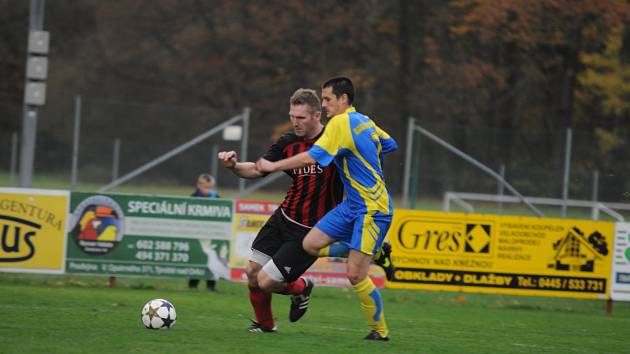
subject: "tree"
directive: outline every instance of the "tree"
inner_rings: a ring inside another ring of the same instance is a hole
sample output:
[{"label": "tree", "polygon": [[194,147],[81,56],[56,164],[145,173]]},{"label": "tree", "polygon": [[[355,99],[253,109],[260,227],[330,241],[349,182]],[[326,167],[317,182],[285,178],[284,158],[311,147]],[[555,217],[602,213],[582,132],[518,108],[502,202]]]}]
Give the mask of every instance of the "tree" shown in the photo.
[{"label": "tree", "polygon": [[10,132],[18,130],[21,126],[21,112],[25,77],[26,41],[28,34],[28,2],[15,2],[8,0],[0,0],[0,78],[0,107],[3,117],[0,121],[0,132]]},{"label": "tree", "polygon": [[[506,131],[518,132],[516,136],[504,135],[504,138],[492,139],[499,142],[497,151],[503,161],[514,160],[514,144],[520,140],[529,141],[528,145],[542,148],[525,150],[533,163],[540,164],[540,156],[551,156],[554,163],[549,170],[560,170],[565,141],[556,137],[557,133],[566,127],[580,128],[577,123],[589,118],[574,116],[584,112],[583,106],[589,102],[575,101],[578,88],[576,78],[585,68],[579,59],[583,53],[595,52],[601,49],[608,34],[627,18],[628,4],[622,0],[599,1],[580,1],[562,0],[540,1],[466,0],[450,1],[448,10],[443,10],[442,21],[450,30],[447,38],[438,38],[432,42],[441,47],[435,51],[446,51],[443,46],[450,45],[457,50],[448,52],[449,57],[438,55],[432,62],[432,67],[451,74],[446,74],[451,80],[440,81],[454,93],[463,90],[474,100],[462,99],[449,111],[466,116],[462,124],[470,124],[476,121],[499,127]],[[525,129],[546,129],[545,139],[536,141]],[[581,109],[576,111],[576,104]]]}]

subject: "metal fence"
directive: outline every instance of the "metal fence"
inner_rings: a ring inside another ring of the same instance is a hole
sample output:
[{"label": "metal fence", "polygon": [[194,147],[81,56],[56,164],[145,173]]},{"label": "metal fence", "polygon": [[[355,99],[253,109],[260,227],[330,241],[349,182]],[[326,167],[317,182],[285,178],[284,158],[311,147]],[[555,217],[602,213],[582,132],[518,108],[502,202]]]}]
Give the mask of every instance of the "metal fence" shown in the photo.
[{"label": "metal fence", "polygon": [[[245,183],[230,172],[220,167],[216,155],[219,150],[236,150],[240,159],[250,156],[255,159],[267,148],[271,139],[268,135],[261,139],[261,130],[254,131],[250,141],[226,141],[222,136],[223,123],[231,117],[207,107],[195,107],[162,103],[152,104],[101,100],[82,96],[79,102],[75,100],[64,109],[49,106],[41,119],[37,136],[34,173],[34,186],[49,186],[48,181],[53,181],[58,188],[94,190],[107,186],[113,181],[125,177],[124,184],[135,186],[151,185],[190,188],[193,192],[197,176],[202,173],[211,173],[216,177],[218,189],[245,190]],[[0,173],[4,185],[18,186],[19,178],[11,181],[11,156],[18,153],[15,148],[20,144],[11,140],[20,131],[1,131],[0,136]],[[52,125],[47,120],[51,114],[64,116],[52,118],[57,122],[64,123]],[[240,117],[244,113],[244,109],[234,112],[233,118]],[[278,189],[283,189],[287,181],[277,181]],[[231,123],[243,125],[243,120],[238,119]],[[247,146],[244,155],[243,144]],[[144,166],[143,171],[136,170]]]},{"label": "metal fence", "polygon": [[[531,197],[572,201],[587,201],[579,207],[594,207],[589,202],[630,203],[630,180],[621,176],[630,176],[630,161],[627,157],[607,153],[598,146],[596,133],[578,130],[546,132],[537,130],[514,131],[422,121],[421,125],[410,119],[407,139],[413,143],[406,145],[406,160],[404,181],[403,200],[407,206],[426,208],[426,203],[418,203],[423,199],[442,199],[447,193],[456,192],[484,195],[495,195],[526,196],[530,198],[520,198],[522,204],[531,204]],[[552,215],[567,216],[566,207],[578,207],[568,202],[558,204],[554,201]],[[538,215],[535,205],[530,214]],[[630,151],[630,144],[626,142],[626,151]],[[508,185],[499,182],[504,178]],[[489,202],[489,200],[475,200],[479,202]],[[605,210],[605,205],[598,209]]]},{"label": "metal fence", "polygon": [[[517,191],[525,197],[561,199],[566,186],[566,199],[614,203],[630,203],[630,160],[627,155],[603,152],[594,132],[573,130],[570,148],[570,168],[565,181],[567,142],[565,131],[519,130],[515,131],[420,120],[422,128],[471,157],[505,179]],[[151,161],[219,125],[229,117],[210,108],[160,103],[153,104],[112,101],[82,97],[76,176],[79,189],[95,190]],[[493,195],[514,195],[492,175],[475,166],[424,135],[414,126],[409,129],[407,137],[396,137],[401,147],[400,156],[407,155],[408,163],[402,163],[395,169],[402,174],[388,173],[386,177],[393,190],[399,182],[405,180],[402,197],[407,197],[408,206],[429,209],[442,209],[442,200],[447,192]],[[220,134],[215,134],[126,182],[131,185],[160,185],[193,188],[198,174],[211,172],[217,178],[219,190],[244,188],[230,171],[217,167],[216,153],[219,149],[241,151],[241,142],[224,141]],[[38,128],[35,163],[36,186],[45,186],[44,180],[67,181],[58,187],[70,189],[72,179],[75,105],[71,98],[64,107],[46,107]],[[17,171],[15,147],[20,136],[18,130],[2,130],[0,134],[0,175],[4,185],[17,185],[17,179],[11,180],[11,170]],[[273,140],[269,133],[273,127],[262,129],[255,124],[258,114],[253,111],[251,137],[247,150],[251,161],[261,155]],[[279,178],[264,188],[280,192],[286,189],[287,181]],[[262,185],[252,181],[244,191],[249,193]],[[630,151],[629,141],[620,150]],[[406,144],[407,139],[413,140],[413,145]],[[242,110],[234,111],[237,116]],[[278,127],[285,121],[279,120]]]}]

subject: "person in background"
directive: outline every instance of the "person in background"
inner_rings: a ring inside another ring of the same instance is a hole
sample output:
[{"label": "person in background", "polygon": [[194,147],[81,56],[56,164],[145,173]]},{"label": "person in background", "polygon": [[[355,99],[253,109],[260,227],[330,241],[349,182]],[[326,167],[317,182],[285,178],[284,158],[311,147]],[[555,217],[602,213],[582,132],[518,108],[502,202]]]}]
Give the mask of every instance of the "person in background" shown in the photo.
[{"label": "person in background", "polygon": [[[209,198],[219,198],[219,196],[215,189],[215,180],[213,176],[209,174],[201,174],[198,178],[195,192],[190,197]],[[201,279],[194,278],[190,278],[187,286],[191,289],[196,289]],[[216,280],[206,280],[207,289],[211,291],[216,291]]]},{"label": "person in background", "polygon": [[219,198],[219,196],[215,189],[215,180],[213,176],[209,174],[201,174],[198,178],[195,192],[191,195],[192,197],[213,198]]}]

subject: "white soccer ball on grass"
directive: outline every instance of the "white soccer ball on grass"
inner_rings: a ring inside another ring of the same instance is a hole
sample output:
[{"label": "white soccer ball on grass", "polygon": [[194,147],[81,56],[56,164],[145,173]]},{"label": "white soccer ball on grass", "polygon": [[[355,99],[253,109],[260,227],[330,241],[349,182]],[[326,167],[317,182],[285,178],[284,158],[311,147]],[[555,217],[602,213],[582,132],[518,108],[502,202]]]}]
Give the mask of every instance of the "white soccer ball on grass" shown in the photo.
[{"label": "white soccer ball on grass", "polygon": [[155,329],[166,330],[171,328],[175,325],[176,319],[176,311],[173,305],[169,301],[162,299],[152,299],[145,304],[141,313],[141,318],[142,322],[147,329]]}]

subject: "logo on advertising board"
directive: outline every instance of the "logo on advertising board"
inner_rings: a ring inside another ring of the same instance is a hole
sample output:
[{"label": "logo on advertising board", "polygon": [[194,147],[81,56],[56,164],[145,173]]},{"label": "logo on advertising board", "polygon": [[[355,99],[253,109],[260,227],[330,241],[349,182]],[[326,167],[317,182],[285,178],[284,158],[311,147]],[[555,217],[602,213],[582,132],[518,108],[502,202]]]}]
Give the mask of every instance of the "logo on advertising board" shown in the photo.
[{"label": "logo on advertising board", "polygon": [[112,199],[105,196],[98,195],[89,197],[80,203],[76,208],[73,214],[74,223],[71,228],[70,232],[75,243],[84,252],[93,255],[101,255],[106,254],[115,248],[121,242],[124,229],[124,215],[119,205]]},{"label": "logo on advertising board", "polygon": [[252,214],[271,215],[280,205],[279,203],[266,201],[241,200],[237,200],[235,204],[235,212],[238,213]]},{"label": "logo on advertising board", "polygon": [[493,226],[490,222],[485,222],[473,223],[467,222],[461,222],[454,220],[446,220],[426,218],[409,218],[401,223],[396,236],[398,243],[404,252],[416,254],[438,254],[461,255],[474,254],[479,256],[490,255],[492,250]]},{"label": "logo on advertising board", "polygon": [[268,220],[264,219],[249,218],[246,216],[242,216],[238,222],[238,227],[241,229],[253,229],[257,231],[258,230],[264,226],[267,221]]},{"label": "logo on advertising board", "polygon": [[27,260],[33,257],[36,250],[32,238],[37,236],[37,232],[41,229],[41,224],[37,223],[21,218],[3,215],[0,215],[0,225],[2,230],[1,245],[0,262],[19,262]]},{"label": "logo on advertising board", "polygon": [[605,256],[609,254],[608,245],[604,236],[599,231],[594,231],[587,238],[583,231],[574,226],[565,236],[556,241],[552,246],[555,251],[554,262],[548,265],[552,269],[567,271],[594,272],[595,260],[602,260],[601,256]]},{"label": "logo on advertising board", "polygon": [[465,252],[470,253],[490,253],[491,239],[491,225],[487,224],[466,224],[466,231]]}]

